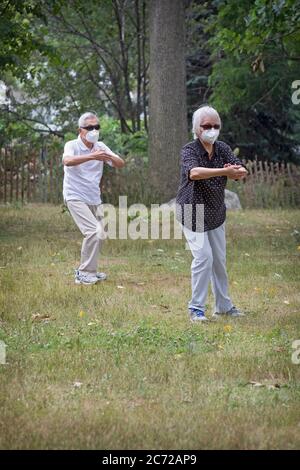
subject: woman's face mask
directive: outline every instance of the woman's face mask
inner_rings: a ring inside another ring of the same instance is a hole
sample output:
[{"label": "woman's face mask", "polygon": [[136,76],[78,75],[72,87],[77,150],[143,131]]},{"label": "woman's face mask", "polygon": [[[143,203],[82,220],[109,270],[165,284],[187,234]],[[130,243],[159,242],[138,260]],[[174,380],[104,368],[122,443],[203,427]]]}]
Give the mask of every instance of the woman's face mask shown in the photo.
[{"label": "woman's face mask", "polygon": [[201,139],[205,142],[212,144],[216,141],[219,135],[220,131],[217,129],[211,128],[213,129],[207,130],[203,130],[201,134]]}]

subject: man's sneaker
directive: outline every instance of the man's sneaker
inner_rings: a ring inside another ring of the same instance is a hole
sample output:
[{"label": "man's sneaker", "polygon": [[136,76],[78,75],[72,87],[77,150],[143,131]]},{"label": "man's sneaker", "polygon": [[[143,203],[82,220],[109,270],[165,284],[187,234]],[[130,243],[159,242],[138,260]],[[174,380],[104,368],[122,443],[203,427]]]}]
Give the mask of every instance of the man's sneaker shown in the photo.
[{"label": "man's sneaker", "polygon": [[219,318],[223,316],[238,317],[244,317],[245,315],[244,313],[240,311],[237,307],[233,306],[229,311],[225,312],[216,312],[213,314],[213,318]]},{"label": "man's sneaker", "polygon": [[96,276],[100,282],[101,281],[108,279],[107,278],[107,277],[106,273],[102,272],[98,272],[97,271]]},{"label": "man's sneaker", "polygon": [[98,282],[99,280],[96,275],[91,275],[79,273],[79,271],[77,271],[75,275],[75,284],[93,285],[94,284]]},{"label": "man's sneaker", "polygon": [[190,308],[189,310],[190,314],[190,318],[191,322],[203,322],[208,321],[208,318],[207,318],[202,310],[194,308]]}]

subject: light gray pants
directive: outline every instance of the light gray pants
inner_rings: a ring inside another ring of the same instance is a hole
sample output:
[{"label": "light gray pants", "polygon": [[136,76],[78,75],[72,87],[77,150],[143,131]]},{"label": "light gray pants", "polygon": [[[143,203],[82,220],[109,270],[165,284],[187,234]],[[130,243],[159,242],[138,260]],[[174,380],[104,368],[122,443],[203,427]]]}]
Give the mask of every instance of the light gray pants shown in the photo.
[{"label": "light gray pants", "polygon": [[228,293],[228,281],[226,269],[226,250],[225,223],[215,229],[204,232],[194,232],[183,226],[183,231],[193,256],[191,268],[192,297],[187,307],[200,309],[203,311],[207,310],[205,306],[210,279],[212,286],[212,290],[215,300],[215,312],[226,312],[231,309],[233,305]]},{"label": "light gray pants", "polygon": [[103,214],[102,205],[90,205],[78,200],[71,200],[69,201],[65,202],[73,219],[84,237],[81,250],[81,261],[78,269],[82,274],[95,275],[97,271],[97,268],[99,253],[103,240],[103,227],[101,221]]}]

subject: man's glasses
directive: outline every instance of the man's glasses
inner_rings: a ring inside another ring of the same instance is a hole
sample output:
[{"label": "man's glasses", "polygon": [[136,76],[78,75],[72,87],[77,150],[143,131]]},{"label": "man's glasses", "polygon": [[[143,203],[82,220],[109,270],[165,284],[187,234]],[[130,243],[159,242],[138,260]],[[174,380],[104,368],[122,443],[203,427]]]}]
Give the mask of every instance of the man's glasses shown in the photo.
[{"label": "man's glasses", "polygon": [[213,125],[209,124],[203,124],[205,125],[200,125],[200,127],[201,127],[205,130],[211,130],[212,128],[216,129],[220,129],[220,125],[218,124]]},{"label": "man's glasses", "polygon": [[83,127],[83,126],[80,128],[90,131],[94,130],[98,130],[100,129],[100,125],[98,124],[96,125],[91,125]]}]

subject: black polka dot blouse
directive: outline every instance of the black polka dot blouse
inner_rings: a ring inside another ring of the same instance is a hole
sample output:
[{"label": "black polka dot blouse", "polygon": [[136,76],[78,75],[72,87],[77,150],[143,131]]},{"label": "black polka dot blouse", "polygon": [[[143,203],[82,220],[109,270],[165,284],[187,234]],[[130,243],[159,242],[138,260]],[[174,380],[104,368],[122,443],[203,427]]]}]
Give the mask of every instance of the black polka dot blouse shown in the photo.
[{"label": "black polka dot blouse", "polygon": [[[192,169],[196,167],[219,168],[223,168],[225,163],[238,164],[245,166],[234,154],[229,145],[222,141],[215,141],[213,154],[210,160],[206,150],[198,138],[184,146],[181,152],[181,172],[180,183],[176,199],[177,206],[176,217],[181,223],[192,231],[203,232],[214,229],[222,225],[226,217],[225,194],[225,189],[227,182],[227,176],[220,176],[199,180],[191,180],[189,176]],[[196,214],[202,214],[204,208],[204,219]]]}]

